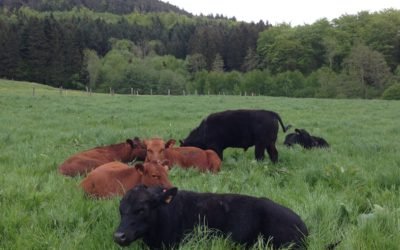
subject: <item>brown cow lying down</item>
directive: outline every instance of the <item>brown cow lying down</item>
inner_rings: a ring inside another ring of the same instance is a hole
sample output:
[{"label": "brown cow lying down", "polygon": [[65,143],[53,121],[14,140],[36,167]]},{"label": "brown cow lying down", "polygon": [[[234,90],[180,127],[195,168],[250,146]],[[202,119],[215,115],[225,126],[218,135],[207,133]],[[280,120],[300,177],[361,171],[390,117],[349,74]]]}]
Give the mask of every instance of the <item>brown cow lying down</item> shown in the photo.
[{"label": "brown cow lying down", "polygon": [[88,174],[83,180],[80,185],[86,194],[92,197],[99,198],[107,198],[116,195],[122,195],[127,191],[137,185],[142,184],[146,186],[160,186],[168,188],[172,187],[172,186],[168,178],[168,161],[162,162],[147,162],[142,164],[140,163],[132,167],[120,162],[111,162],[98,167]]},{"label": "brown cow lying down", "polygon": [[97,167],[106,163],[115,161],[128,162],[132,161],[136,158],[139,160],[144,160],[146,156],[146,148],[136,136],[133,140],[129,139],[122,143],[109,145],[108,146],[98,147],[92,149],[77,153],[73,155],[64,162],[59,168],[59,172],[63,174],[68,176],[85,175],[92,170]]},{"label": "brown cow lying down", "polygon": [[147,139],[143,141],[147,148],[146,161],[162,160],[166,159],[170,162],[170,166],[177,165],[184,168],[194,167],[202,171],[207,171],[216,172],[220,171],[221,161],[217,154],[212,150],[205,150],[195,147],[173,147],[176,140],[170,139],[166,144],[163,139],[157,138]]}]

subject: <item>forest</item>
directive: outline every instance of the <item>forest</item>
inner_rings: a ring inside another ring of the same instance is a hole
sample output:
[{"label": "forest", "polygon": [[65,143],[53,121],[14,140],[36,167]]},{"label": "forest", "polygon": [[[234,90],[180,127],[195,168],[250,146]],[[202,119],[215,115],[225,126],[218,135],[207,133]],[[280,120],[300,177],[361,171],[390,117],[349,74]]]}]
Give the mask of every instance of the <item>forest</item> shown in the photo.
[{"label": "forest", "polygon": [[185,93],[286,96],[292,97],[347,98],[371,98],[400,99],[400,10],[388,9],[372,13],[364,11],[354,15],[344,15],[332,20],[322,18],[312,24],[293,26],[286,24],[271,25],[267,22],[248,23],[219,15],[195,16],[170,4],[155,0],[150,1],[138,0],[121,1],[117,0],[98,1],[90,0],[3,0],[0,5],[0,78],[37,82],[52,86],[75,89],[88,89],[98,92],[105,92],[112,88],[118,93],[129,93],[132,89],[142,94],[180,94]]}]

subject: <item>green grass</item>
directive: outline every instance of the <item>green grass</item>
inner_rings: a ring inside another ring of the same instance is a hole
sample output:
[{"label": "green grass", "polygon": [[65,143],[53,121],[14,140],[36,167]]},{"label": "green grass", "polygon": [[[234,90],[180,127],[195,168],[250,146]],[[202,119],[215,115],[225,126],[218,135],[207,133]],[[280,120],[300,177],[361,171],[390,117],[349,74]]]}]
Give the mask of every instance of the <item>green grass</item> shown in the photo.
[{"label": "green grass", "polygon": [[[155,137],[182,139],[208,114],[228,109],[253,108],[272,110],[280,114],[284,122],[300,128],[305,128],[315,135],[324,137],[331,145],[331,149],[307,151],[299,147],[289,149],[283,146],[284,134],[280,130],[278,140],[279,164],[273,165],[268,159],[260,163],[254,162],[254,147],[245,152],[238,149],[226,149],[221,172],[213,174],[175,168],[170,171],[170,179],[178,188],[203,192],[232,192],[267,197],[294,210],[304,219],[310,231],[309,249],[322,249],[326,245],[339,239],[343,239],[337,249],[400,249],[400,101],[361,100],[294,99],[290,98],[223,96],[114,96],[99,94],[88,96],[81,92],[70,92],[66,95],[60,96],[58,89],[27,83],[0,80],[0,249],[120,249],[112,240],[112,235],[119,222],[118,206],[120,197],[100,201],[85,198],[78,186],[81,179],[61,176],[57,171],[58,166],[73,153],[100,145],[115,143],[137,136],[142,138]],[[242,249],[227,239],[211,238],[199,232],[190,236],[178,249]],[[144,249],[140,242],[132,245],[129,249]],[[254,249],[265,249],[265,244],[259,243]],[[33,85],[36,93],[32,96]]]}]

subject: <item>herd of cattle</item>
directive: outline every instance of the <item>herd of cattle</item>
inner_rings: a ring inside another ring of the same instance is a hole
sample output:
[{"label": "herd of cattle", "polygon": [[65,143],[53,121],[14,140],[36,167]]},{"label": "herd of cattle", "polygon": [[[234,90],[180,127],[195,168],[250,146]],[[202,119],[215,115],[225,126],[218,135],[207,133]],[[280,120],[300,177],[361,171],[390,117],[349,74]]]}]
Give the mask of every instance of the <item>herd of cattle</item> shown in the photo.
[{"label": "herd of cattle", "polygon": [[[306,248],[307,227],[300,217],[293,211],[268,199],[236,194],[223,194],[201,193],[179,190],[171,184],[168,178],[168,170],[175,165],[184,168],[194,167],[202,171],[216,173],[220,170],[224,149],[230,147],[247,149],[255,145],[255,158],[262,161],[266,150],[272,163],[278,162],[278,152],[275,145],[280,124],[285,133],[291,126],[285,126],[277,113],[264,110],[230,110],[209,115],[185,139],[180,141],[180,147],[175,146],[176,141],[172,138],[166,142],[159,138],[154,138],[141,140],[137,137],[118,144],[98,147],[72,155],[59,168],[60,173],[69,176],[85,176],[80,185],[88,196],[98,198],[106,198],[116,195],[124,195],[120,203],[121,222],[114,235],[114,241],[123,247],[141,238],[151,249],[176,245],[183,239],[184,235],[203,223],[225,235],[229,235],[234,241],[249,246],[255,243],[259,236],[270,241],[274,248],[291,245],[294,249]],[[324,139],[313,136],[303,129],[295,129],[295,133],[286,135],[284,144],[288,146],[299,144],[307,149],[314,147],[330,147]],[[142,161],[131,167],[127,164],[133,161]]]}]

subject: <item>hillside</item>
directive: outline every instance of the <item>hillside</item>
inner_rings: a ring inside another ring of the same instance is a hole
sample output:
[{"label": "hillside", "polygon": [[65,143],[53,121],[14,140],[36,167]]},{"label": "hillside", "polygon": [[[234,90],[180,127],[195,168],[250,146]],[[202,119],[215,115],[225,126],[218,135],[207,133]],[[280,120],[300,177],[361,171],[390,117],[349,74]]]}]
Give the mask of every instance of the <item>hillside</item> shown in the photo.
[{"label": "hillside", "polygon": [[[72,96],[86,96],[89,94],[83,91],[61,89],[61,93],[59,88],[52,87],[47,85],[31,82],[0,79],[0,96],[26,96],[24,97],[31,96],[61,96],[59,95],[67,96],[65,95]],[[95,94],[98,95],[103,95],[101,94]]]},{"label": "hillside", "polygon": [[0,78],[37,82],[52,86],[79,89],[90,88],[97,92],[106,92],[110,87],[127,94],[133,88],[143,92],[164,93],[169,90],[175,94],[185,91],[216,94],[225,93],[235,94],[248,93],[272,96],[341,98],[379,98],[389,96],[400,96],[396,87],[400,82],[400,49],[398,35],[398,28],[400,24],[400,10],[390,9],[375,13],[363,12],[356,15],[345,15],[331,21],[322,19],[310,25],[292,27],[284,24],[275,26],[262,22],[254,23],[238,22],[233,18],[217,16],[193,16],[161,1],[143,1],[45,0],[39,1],[25,0],[13,1],[1,1],[3,7],[0,11]]},{"label": "hillside", "polygon": [[75,7],[84,7],[97,12],[108,12],[118,14],[125,14],[133,12],[149,13],[150,12],[172,12],[187,15],[191,14],[173,5],[157,0],[108,0],[104,1],[94,0],[4,0],[0,2],[0,7],[6,8],[10,10],[15,10],[25,6],[38,11],[68,11]]}]

